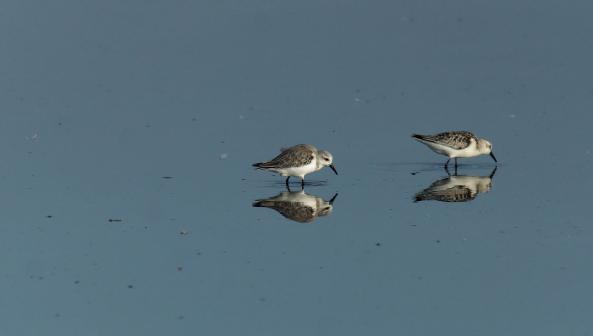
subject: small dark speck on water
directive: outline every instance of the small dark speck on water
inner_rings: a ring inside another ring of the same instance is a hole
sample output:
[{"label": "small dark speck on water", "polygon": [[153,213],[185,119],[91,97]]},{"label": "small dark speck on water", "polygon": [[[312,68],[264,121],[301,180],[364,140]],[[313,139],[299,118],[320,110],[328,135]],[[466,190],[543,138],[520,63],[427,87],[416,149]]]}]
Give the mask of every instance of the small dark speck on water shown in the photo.
[{"label": "small dark speck on water", "polygon": [[417,172],[411,172],[411,175],[415,175],[419,173]]},{"label": "small dark speck on water", "polygon": [[80,281],[79,280],[75,280],[74,283],[75,284],[80,284]]},{"label": "small dark speck on water", "polygon": [[111,219],[111,218],[107,220],[110,222],[121,222],[124,220],[120,219]]},{"label": "small dark speck on water", "polygon": [[436,240],[436,242],[437,244],[441,242],[440,240]]},{"label": "small dark speck on water", "polygon": [[176,270],[177,268],[177,272],[178,270],[179,272],[183,271],[183,267],[181,266],[177,266]]},{"label": "small dark speck on water", "polygon": [[178,320],[183,320],[186,318],[182,315],[179,315],[178,318]]},{"label": "small dark speck on water", "polygon": [[47,215],[46,218],[51,218],[54,216],[51,215]]},{"label": "small dark speck on water", "polygon": [[374,245],[378,247],[382,245],[380,244],[382,243],[378,242]]},{"label": "small dark speck on water", "polygon": [[163,176],[160,178],[165,179],[173,179],[173,177],[171,176]]},{"label": "small dark speck on water", "polygon": [[134,286],[130,284],[126,287],[129,289],[133,289],[134,287]]}]

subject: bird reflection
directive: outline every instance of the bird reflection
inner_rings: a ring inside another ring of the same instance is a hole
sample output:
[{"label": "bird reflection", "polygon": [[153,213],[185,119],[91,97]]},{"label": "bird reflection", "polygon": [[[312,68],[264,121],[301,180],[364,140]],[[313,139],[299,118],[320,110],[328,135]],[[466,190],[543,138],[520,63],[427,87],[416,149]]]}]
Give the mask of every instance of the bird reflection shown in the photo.
[{"label": "bird reflection", "polygon": [[492,181],[497,168],[494,169],[489,176],[482,176],[450,175],[446,178],[441,179],[434,182],[427,188],[416,194],[413,201],[416,202],[432,200],[444,202],[466,202],[474,200],[479,194],[489,192],[492,187]]},{"label": "bird reflection", "polygon": [[253,203],[253,207],[263,207],[275,210],[288,219],[302,223],[311,223],[318,217],[327,216],[333,211],[333,203],[338,194],[336,193],[329,201],[325,201],[323,198],[308,194],[303,191],[293,192],[289,190],[281,193],[273,197],[265,199],[257,200]]}]

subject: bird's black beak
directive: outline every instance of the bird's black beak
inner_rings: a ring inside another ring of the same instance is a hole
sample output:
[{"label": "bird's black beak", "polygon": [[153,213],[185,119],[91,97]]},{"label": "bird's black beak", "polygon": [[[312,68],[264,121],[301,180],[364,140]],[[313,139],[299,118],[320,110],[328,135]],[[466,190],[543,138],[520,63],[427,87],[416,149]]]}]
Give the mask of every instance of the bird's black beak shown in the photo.
[{"label": "bird's black beak", "polygon": [[333,171],[337,176],[338,174],[338,173],[334,165],[332,164],[329,165],[329,166]]},{"label": "bird's black beak", "polygon": [[495,156],[494,156],[493,152],[490,152],[490,156],[492,157],[495,162],[498,162]]},{"label": "bird's black beak", "polygon": [[338,194],[337,192],[329,201],[330,202],[328,202],[331,206],[337,197],[338,195]]},{"label": "bird's black beak", "polygon": [[491,180],[494,176],[496,172],[498,167],[496,165],[495,167],[489,176],[489,177]]}]

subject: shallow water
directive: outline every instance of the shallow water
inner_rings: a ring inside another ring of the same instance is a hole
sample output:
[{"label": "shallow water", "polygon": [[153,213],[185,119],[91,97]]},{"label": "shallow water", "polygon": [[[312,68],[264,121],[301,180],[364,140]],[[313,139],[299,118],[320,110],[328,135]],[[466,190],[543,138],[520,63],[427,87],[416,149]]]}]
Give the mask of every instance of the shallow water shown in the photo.
[{"label": "shallow water", "polygon": [[[593,232],[591,222],[593,91],[590,3],[512,2],[472,4],[456,0],[445,3],[324,1],[277,2],[205,1],[134,2],[8,1],[0,4],[0,81],[1,133],[0,198],[4,206],[0,218],[1,287],[0,330],[1,335],[149,335],[175,334],[250,335],[358,335],[362,334],[449,335],[586,335],[592,332]],[[280,211],[252,205],[285,192],[284,178],[252,169],[251,163],[272,158],[280,147],[307,142],[332,152],[340,176],[327,169],[308,176],[304,194],[294,182],[292,200],[321,206],[317,212],[302,207],[299,223]],[[428,133],[452,129],[468,129],[492,141],[500,164],[489,182],[495,164],[488,156],[463,160],[454,178],[441,167],[445,160],[409,137],[412,132]]]}]

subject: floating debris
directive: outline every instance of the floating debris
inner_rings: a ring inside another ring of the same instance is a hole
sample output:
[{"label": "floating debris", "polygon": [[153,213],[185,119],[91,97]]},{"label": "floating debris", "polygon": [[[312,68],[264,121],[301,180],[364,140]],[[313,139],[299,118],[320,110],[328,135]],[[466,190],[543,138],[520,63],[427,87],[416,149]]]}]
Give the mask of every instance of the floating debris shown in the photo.
[{"label": "floating debris", "polygon": [[124,220],[120,219],[113,219],[111,218],[107,220],[110,222],[121,222]]},{"label": "floating debris", "polygon": [[163,176],[160,178],[165,179],[172,179],[175,177],[171,176]]}]

